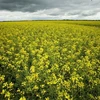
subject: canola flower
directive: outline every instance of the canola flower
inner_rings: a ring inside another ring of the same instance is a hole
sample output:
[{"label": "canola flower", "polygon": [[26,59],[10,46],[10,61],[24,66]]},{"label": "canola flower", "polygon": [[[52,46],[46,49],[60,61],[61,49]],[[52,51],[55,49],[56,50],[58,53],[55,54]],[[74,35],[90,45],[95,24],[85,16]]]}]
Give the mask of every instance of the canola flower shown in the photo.
[{"label": "canola flower", "polygon": [[0,99],[3,100],[99,100],[100,98],[100,21],[30,21],[28,22],[0,22]]}]

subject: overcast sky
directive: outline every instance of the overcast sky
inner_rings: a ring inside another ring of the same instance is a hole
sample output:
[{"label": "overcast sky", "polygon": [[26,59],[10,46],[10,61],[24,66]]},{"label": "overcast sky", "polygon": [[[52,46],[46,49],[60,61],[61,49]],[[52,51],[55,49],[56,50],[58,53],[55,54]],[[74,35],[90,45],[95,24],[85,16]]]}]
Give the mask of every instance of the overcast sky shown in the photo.
[{"label": "overcast sky", "polygon": [[30,20],[47,19],[94,19],[92,20],[96,19],[100,19],[100,0],[0,0],[0,21],[15,20]]}]

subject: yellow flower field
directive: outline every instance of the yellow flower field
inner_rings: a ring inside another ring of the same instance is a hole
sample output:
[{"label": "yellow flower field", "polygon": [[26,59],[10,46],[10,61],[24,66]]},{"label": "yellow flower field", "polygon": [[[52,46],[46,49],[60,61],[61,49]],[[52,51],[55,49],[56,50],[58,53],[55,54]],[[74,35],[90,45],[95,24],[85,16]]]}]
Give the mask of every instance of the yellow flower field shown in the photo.
[{"label": "yellow flower field", "polygon": [[100,100],[100,21],[45,21],[24,21],[20,22],[0,22],[0,100]]}]

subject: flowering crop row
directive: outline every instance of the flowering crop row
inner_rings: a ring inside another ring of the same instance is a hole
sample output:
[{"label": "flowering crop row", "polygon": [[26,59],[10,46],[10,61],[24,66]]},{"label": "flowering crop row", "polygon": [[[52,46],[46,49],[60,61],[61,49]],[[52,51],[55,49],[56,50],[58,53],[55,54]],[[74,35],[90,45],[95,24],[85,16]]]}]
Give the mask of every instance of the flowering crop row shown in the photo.
[{"label": "flowering crop row", "polygon": [[78,25],[72,24],[67,23],[67,21],[31,21],[27,22],[0,22],[0,96],[1,100],[100,100],[100,31],[99,27],[85,26]]}]

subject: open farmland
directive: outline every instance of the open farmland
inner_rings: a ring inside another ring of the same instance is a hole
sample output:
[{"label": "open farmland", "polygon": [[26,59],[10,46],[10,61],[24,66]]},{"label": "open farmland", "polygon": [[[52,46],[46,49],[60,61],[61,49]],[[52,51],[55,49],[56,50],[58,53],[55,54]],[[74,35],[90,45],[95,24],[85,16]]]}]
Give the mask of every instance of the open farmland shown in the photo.
[{"label": "open farmland", "polygon": [[92,22],[86,21],[43,21],[23,21],[21,22],[0,22],[0,100],[100,100],[100,21],[90,21]]}]

